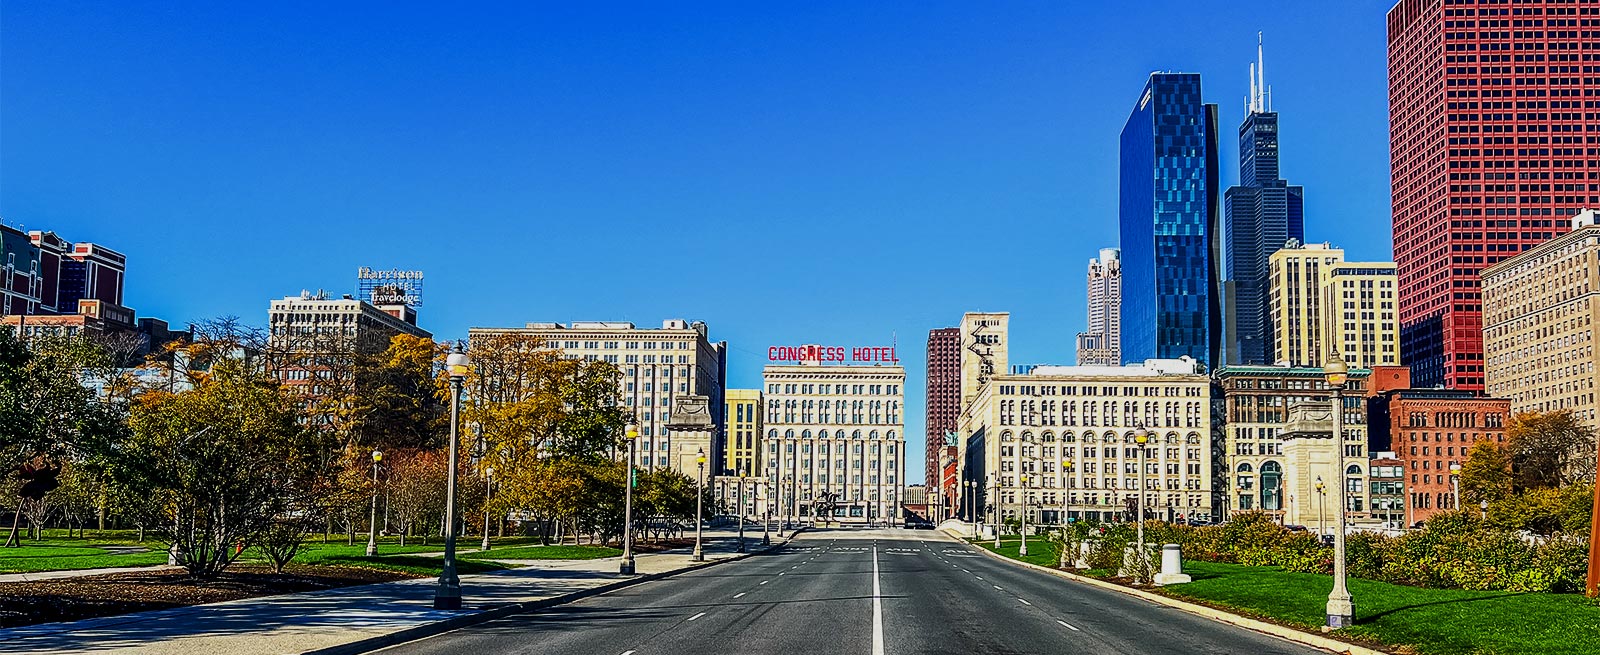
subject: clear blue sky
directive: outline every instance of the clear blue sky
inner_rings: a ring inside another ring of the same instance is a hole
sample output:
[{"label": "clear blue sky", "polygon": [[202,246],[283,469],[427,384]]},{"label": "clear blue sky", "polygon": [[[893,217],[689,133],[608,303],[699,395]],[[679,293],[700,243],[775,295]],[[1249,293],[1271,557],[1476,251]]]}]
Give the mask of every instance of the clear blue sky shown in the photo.
[{"label": "clear blue sky", "polygon": [[[175,323],[231,313],[264,324],[268,300],[308,289],[353,290],[357,266],[423,268],[429,278],[420,322],[442,338],[461,338],[469,326],[519,325],[527,321],[699,319],[731,344],[731,386],[757,386],[768,344],[885,345],[897,337],[907,374],[911,452],[922,452],[923,356],[927,329],[954,324],[966,310],[1011,311],[1012,361],[1070,363],[1083,318],[1084,266],[1099,247],[1116,245],[1116,137],[1149,71],[1201,72],[1208,101],[1220,103],[1225,186],[1237,179],[1236,137],[1258,30],[1266,31],[1267,73],[1282,120],[1283,173],[1306,188],[1307,237],[1345,246],[1354,258],[1390,257],[1384,18],[1387,2],[1190,2],[869,3],[509,4],[471,10],[446,3],[6,3],[0,14],[0,214],[7,223],[109,245],[129,256],[128,305]],[[909,479],[921,480],[921,461],[911,461]]]}]

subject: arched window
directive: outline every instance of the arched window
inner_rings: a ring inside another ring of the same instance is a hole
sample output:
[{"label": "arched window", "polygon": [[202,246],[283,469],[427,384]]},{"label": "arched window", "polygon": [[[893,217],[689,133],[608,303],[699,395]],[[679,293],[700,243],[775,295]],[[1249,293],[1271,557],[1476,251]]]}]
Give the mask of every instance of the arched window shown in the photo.
[{"label": "arched window", "polygon": [[1061,437],[1062,442],[1067,443],[1076,443],[1076,438],[1074,433],[1069,431],[1070,432],[1064,432]]},{"label": "arched window", "polygon": [[1186,444],[1191,444],[1191,445],[1200,443],[1200,434],[1192,432],[1186,436],[1185,441]]},{"label": "arched window", "polygon": [[1361,469],[1359,465],[1353,465],[1348,466],[1346,472],[1347,475],[1357,476],[1361,475]]},{"label": "arched window", "polygon": [[1041,436],[1041,441],[1047,443],[1055,443],[1055,436],[1052,432],[1046,431]]},{"label": "arched window", "polygon": [[869,439],[875,440],[879,438],[879,432],[876,430],[871,430],[869,433]]},{"label": "arched window", "polygon": [[804,439],[811,439],[812,435],[811,430],[802,430],[801,437]]},{"label": "arched window", "polygon": [[1238,467],[1237,466],[1237,471],[1241,473],[1248,473],[1253,472],[1253,468],[1250,463],[1244,462],[1246,463],[1240,463]]},{"label": "arched window", "polygon": [[896,439],[897,436],[895,431],[891,430],[887,432],[887,439],[892,440]]},{"label": "arched window", "polygon": [[1282,498],[1282,467],[1278,462],[1269,461],[1262,464],[1260,469],[1261,477],[1261,492],[1262,510],[1275,511],[1283,509]]},{"label": "arched window", "polygon": [[773,439],[775,440],[778,436],[778,432],[774,429],[770,429],[767,435],[769,439]]},{"label": "arched window", "polygon": [[859,429],[852,432],[851,438],[858,440],[862,438],[862,433]]},{"label": "arched window", "polygon": [[795,431],[791,429],[785,431],[785,439],[793,439],[795,436]]}]

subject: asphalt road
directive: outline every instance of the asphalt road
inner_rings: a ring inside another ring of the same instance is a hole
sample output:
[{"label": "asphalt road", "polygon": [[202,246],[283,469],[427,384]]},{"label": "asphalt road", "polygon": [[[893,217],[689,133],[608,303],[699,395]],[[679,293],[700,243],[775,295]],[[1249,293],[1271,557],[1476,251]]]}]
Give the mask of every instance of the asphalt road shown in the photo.
[{"label": "asphalt road", "polygon": [[736,653],[903,655],[920,654],[1129,653],[1295,655],[1325,652],[1137,599],[996,561],[935,532],[899,530],[836,530],[805,533],[785,548],[743,560],[632,587],[547,610],[510,617],[386,649],[385,655],[457,655],[546,654],[625,655]]}]

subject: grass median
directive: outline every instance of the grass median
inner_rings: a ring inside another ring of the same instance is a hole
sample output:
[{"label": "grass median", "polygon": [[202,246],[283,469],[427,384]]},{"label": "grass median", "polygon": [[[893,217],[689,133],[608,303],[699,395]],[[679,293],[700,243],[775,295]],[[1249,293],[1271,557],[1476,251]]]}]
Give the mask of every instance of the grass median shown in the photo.
[{"label": "grass median", "polygon": [[[1332,635],[1417,655],[1590,655],[1600,652],[1600,602],[1572,594],[1525,593],[1430,589],[1352,578],[1347,582],[1356,604],[1356,624]],[[1288,572],[1276,567],[1258,567],[1186,560],[1183,571],[1192,576],[1193,582],[1151,589],[1155,592],[1317,633],[1325,622],[1325,604],[1332,585],[1330,576]],[[1054,550],[1044,543],[1036,550],[1030,537],[1029,557],[1019,557],[1019,540],[1010,536],[996,550],[992,539],[973,542],[1007,557],[1053,568],[1056,564]]]},{"label": "grass median", "polygon": [[468,552],[461,555],[462,559],[481,560],[584,560],[620,556],[622,551],[615,548],[599,546],[550,545],[552,546],[531,546],[504,548],[497,548],[487,551]]}]

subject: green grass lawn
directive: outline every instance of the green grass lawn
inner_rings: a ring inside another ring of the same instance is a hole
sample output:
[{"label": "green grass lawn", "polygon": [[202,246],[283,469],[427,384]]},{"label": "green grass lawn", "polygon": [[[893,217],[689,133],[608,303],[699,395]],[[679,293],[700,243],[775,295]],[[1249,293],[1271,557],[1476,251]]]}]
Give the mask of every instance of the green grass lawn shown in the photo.
[{"label": "green grass lawn", "polygon": [[538,560],[561,559],[571,560],[582,559],[592,559],[619,556],[621,551],[615,548],[599,546],[550,545],[552,546],[530,546],[503,548],[495,548],[486,552],[463,553],[462,558],[477,560]]},{"label": "green grass lawn", "polygon": [[0,573],[38,572],[47,571],[137,566],[165,564],[168,557],[159,544],[149,543],[155,550],[148,552],[121,554],[113,554],[103,549],[90,546],[88,541],[76,540],[53,539],[40,542],[25,541],[22,547],[0,549]]},{"label": "green grass lawn", "polygon": [[[1341,632],[1353,637],[1396,646],[1407,646],[1420,655],[1543,655],[1600,653],[1600,604],[1579,595],[1426,589],[1351,578],[1348,584],[1356,605],[1356,625]],[[1185,567],[1194,582],[1162,588],[1163,594],[1204,601],[1315,631],[1324,623],[1325,603],[1333,582],[1329,576],[1285,572],[1274,567],[1256,567],[1204,562],[1186,562]]]},{"label": "green grass lawn", "polygon": [[[350,546],[339,544],[311,544],[293,560],[297,564],[347,566],[380,569],[426,575],[437,575],[442,567],[442,558],[435,556],[424,556],[412,554],[440,552],[444,547],[439,544],[423,545],[408,543],[404,548],[394,544],[379,545],[378,556],[371,558],[365,557],[365,544]],[[457,571],[463,574],[499,570],[507,567],[491,562],[470,561],[458,558]]]},{"label": "green grass lawn", "polygon": [[[1356,605],[1356,625],[1338,633],[1360,641],[1375,642],[1419,655],[1590,655],[1600,652],[1600,603],[1577,595],[1427,589],[1352,578],[1348,584]],[[1157,588],[1157,592],[1316,632],[1325,624],[1325,604],[1333,583],[1330,576],[1286,572],[1278,568],[1186,561],[1184,570],[1194,578],[1192,583]],[[999,554],[1049,567],[1055,564],[1048,548],[1031,548],[1028,558],[1018,558],[1018,539],[1011,537],[1003,540]],[[973,542],[994,551],[992,539]]]},{"label": "green grass lawn", "polygon": [[1021,539],[1016,536],[1003,536],[999,550],[995,548],[995,543],[993,539],[974,540],[975,544],[1013,559],[1017,559],[1041,566],[1055,567],[1058,563],[1059,555],[1049,542],[1047,538],[1042,536],[1028,536],[1028,544],[1029,554],[1025,557],[1020,556]]}]

